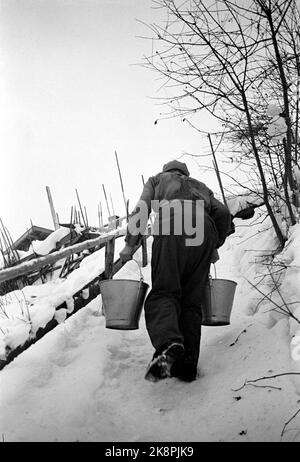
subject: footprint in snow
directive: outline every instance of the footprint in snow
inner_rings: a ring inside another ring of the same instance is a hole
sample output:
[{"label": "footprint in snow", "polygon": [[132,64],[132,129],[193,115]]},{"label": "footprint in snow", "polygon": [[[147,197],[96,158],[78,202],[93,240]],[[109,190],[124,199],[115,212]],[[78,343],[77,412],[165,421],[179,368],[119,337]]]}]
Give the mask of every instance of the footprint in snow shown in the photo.
[{"label": "footprint in snow", "polygon": [[66,352],[56,357],[52,360],[52,363],[59,367],[65,367],[72,363],[76,357],[76,356],[73,352],[73,354],[70,352]]},{"label": "footprint in snow", "polygon": [[117,346],[113,345],[114,346],[109,346],[107,347],[107,351],[110,353],[114,360],[115,359],[126,359],[130,356],[130,352],[122,347],[122,344],[121,346]]},{"label": "footprint in snow", "polygon": [[48,386],[50,381],[53,376],[53,367],[51,364],[47,363],[46,364],[41,366],[39,369],[38,374],[36,374],[31,378],[30,383],[30,387],[43,388],[44,386]]}]

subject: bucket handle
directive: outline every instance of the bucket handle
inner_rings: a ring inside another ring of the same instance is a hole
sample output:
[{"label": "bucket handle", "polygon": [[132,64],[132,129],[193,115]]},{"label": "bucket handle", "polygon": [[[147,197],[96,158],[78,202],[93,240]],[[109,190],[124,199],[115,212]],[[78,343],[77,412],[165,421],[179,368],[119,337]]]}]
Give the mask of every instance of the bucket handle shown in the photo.
[{"label": "bucket handle", "polygon": [[[208,275],[209,279],[209,283],[211,286],[212,282],[212,276],[209,272],[209,277]],[[213,264],[214,266],[215,277],[217,280],[217,275],[216,266],[217,265]]]},{"label": "bucket handle", "polygon": [[217,272],[215,263],[213,264],[214,266],[215,277],[217,280]]},{"label": "bucket handle", "polygon": [[143,276],[140,263],[136,259],[132,258],[132,259],[138,266],[139,271],[140,275],[140,281],[143,282],[144,280],[144,276]]}]

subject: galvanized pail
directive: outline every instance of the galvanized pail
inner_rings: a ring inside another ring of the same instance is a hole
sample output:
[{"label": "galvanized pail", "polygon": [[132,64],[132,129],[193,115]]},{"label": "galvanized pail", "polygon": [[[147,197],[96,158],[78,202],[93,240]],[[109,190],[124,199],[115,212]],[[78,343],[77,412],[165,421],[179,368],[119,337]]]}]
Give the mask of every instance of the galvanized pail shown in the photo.
[{"label": "galvanized pail", "polygon": [[119,279],[104,280],[100,282],[100,290],[102,297],[106,328],[122,330],[134,330],[139,328],[139,322],[146,295],[149,285],[143,281],[143,277],[139,265],[140,273],[140,281],[133,280]]},{"label": "galvanized pail", "polygon": [[206,287],[204,301],[202,305],[202,325],[207,326],[222,326],[230,324],[230,319],[233,303],[237,283],[231,280],[223,279],[213,279],[210,277]]}]

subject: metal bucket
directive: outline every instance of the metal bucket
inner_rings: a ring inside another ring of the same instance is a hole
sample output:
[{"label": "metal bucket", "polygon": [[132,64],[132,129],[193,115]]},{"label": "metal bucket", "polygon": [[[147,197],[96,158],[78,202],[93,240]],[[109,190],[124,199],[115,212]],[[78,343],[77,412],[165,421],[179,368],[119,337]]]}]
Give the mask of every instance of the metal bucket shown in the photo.
[{"label": "metal bucket", "polygon": [[202,305],[202,325],[207,326],[222,326],[230,324],[230,319],[233,303],[237,283],[231,280],[223,279],[213,279],[210,277],[206,287],[204,301]]},{"label": "metal bucket", "polygon": [[139,328],[139,322],[146,295],[149,285],[143,281],[143,277],[139,266],[140,272],[140,281],[122,279],[100,281],[100,290],[102,297],[103,307],[106,325],[106,328],[122,330],[134,330]]}]

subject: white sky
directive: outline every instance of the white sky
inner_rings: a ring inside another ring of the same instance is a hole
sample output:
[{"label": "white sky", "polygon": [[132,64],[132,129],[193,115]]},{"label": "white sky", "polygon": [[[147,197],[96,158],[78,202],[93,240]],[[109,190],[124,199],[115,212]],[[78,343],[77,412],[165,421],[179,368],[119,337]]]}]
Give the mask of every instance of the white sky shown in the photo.
[{"label": "white sky", "polygon": [[[142,62],[142,55],[151,53],[151,41],[141,40],[138,35],[148,35],[147,29],[136,20],[148,22],[163,20],[165,15],[151,7],[151,0],[0,0],[0,147],[1,165],[0,194],[0,216],[15,239],[30,226],[30,218],[36,225],[53,227],[45,187],[50,185],[56,209],[62,222],[69,222],[71,205],[76,204],[75,187],[79,192],[82,202],[87,208],[90,224],[98,224],[97,205],[100,200],[106,214],[102,186],[104,182],[108,194],[112,194],[116,213],[124,215],[124,207],[114,153],[117,149],[123,176],[126,196],[130,199],[131,210],[142,191],[141,173],[146,179],[161,170],[163,164],[185,152],[200,154],[209,151],[208,141],[179,120],[165,120],[154,123],[163,109],[151,97],[165,95],[156,93],[161,84],[153,72],[131,64]],[[202,174],[191,158],[187,158],[186,162],[193,176],[206,182],[218,193],[218,187],[214,175]],[[202,128],[208,129],[207,115],[203,114]]]}]

